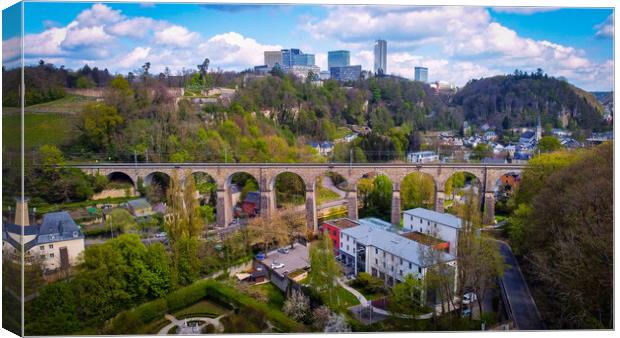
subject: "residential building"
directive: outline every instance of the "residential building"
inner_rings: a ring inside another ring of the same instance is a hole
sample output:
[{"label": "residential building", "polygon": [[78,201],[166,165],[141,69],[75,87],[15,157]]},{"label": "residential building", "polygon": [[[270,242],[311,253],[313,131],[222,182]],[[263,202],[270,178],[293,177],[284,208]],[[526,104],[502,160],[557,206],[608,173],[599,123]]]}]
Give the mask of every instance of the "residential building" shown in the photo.
[{"label": "residential building", "polygon": [[453,215],[434,211],[422,208],[415,208],[403,212],[403,231],[415,231],[432,236],[445,241],[449,243],[449,253],[456,256],[457,252],[458,239],[459,233],[462,227],[462,223],[461,219]]},{"label": "residential building", "polygon": [[411,152],[407,154],[407,161],[410,163],[425,163],[438,162],[439,160],[439,155],[432,151],[422,151],[418,152]]},{"label": "residential building", "polygon": [[332,142],[324,141],[322,142],[311,142],[309,145],[315,149],[319,154],[323,156],[327,156],[331,155],[332,151],[333,151],[334,145]]},{"label": "residential building", "polygon": [[266,66],[270,69],[272,69],[277,64],[281,66],[283,65],[282,56],[282,51],[265,51],[264,54],[264,62]]},{"label": "residential building", "polygon": [[331,67],[329,68],[330,72],[330,78],[343,82],[354,81],[359,80],[361,76],[361,65],[351,66]]},{"label": "residential building", "polygon": [[527,146],[532,146],[536,144],[537,139],[537,135],[534,131],[528,130],[521,135],[519,139],[519,143],[522,145]]},{"label": "residential building", "polygon": [[428,68],[424,67],[418,67],[418,66],[414,68],[414,80],[417,81],[421,82],[428,83]]},{"label": "residential building", "polygon": [[350,52],[346,50],[339,50],[335,51],[329,51],[328,54],[328,69],[331,69],[333,67],[346,67],[350,65]]},{"label": "residential building", "polygon": [[358,226],[359,222],[346,218],[341,218],[339,219],[324,221],[321,227],[321,231],[325,234],[326,233],[332,240],[335,253],[339,256],[340,246],[340,231],[354,226]]},{"label": "residential building", "polygon": [[127,208],[131,214],[135,217],[147,217],[156,213],[152,209],[151,204],[144,198],[141,198],[133,200],[127,202]]},{"label": "residential building", "polygon": [[[370,224],[361,224],[361,225],[341,230],[340,248],[341,256],[348,262],[353,260],[356,274],[366,272],[384,281],[386,285],[391,287],[404,280],[406,276],[410,274],[419,279],[423,279],[429,269],[439,264],[445,263],[456,271],[456,257],[440,250],[436,250],[427,245],[422,244],[391,231],[387,231],[382,227]],[[421,302],[426,303],[423,294]],[[456,288],[456,273],[454,286]]]},{"label": "residential building", "polygon": [[60,269],[66,269],[79,263],[79,256],[84,250],[84,237],[80,228],[66,211],[48,213],[44,215],[41,224],[34,223],[34,213],[29,213],[27,199],[19,198],[17,202],[15,212],[9,216],[13,221],[4,222],[2,231],[3,243],[3,255],[16,262],[21,262],[20,253],[22,244],[24,249],[24,260],[26,264],[40,263],[44,271],[52,271]]},{"label": "residential building", "polygon": [[252,192],[248,192],[241,206],[242,210],[246,215],[251,216],[257,216],[260,212],[260,193],[256,191]]},{"label": "residential building", "polygon": [[387,74],[387,40],[375,40],[374,51],[374,70],[375,74]]}]

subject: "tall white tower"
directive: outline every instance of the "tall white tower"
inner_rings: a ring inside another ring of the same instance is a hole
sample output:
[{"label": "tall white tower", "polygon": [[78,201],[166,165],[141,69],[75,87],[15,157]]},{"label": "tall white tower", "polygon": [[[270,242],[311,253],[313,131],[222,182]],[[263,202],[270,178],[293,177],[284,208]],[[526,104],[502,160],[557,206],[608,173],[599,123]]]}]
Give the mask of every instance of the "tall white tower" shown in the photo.
[{"label": "tall white tower", "polygon": [[387,40],[375,40],[374,51],[374,70],[375,74],[387,74]]}]

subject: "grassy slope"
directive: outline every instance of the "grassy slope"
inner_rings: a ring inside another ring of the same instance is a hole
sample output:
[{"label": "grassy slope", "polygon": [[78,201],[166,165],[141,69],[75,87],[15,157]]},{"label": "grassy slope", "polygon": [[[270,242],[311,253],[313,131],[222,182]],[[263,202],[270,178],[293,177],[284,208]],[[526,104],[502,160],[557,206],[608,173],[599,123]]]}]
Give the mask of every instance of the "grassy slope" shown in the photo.
[{"label": "grassy slope", "polygon": [[[75,126],[76,118],[70,115],[54,113],[44,113],[40,114],[26,113],[24,123],[24,135],[25,151],[35,149],[44,144],[62,145],[72,139],[76,134],[76,128]],[[4,147],[11,149],[19,149],[20,139],[20,132],[21,119],[20,115],[11,115],[3,115],[3,141]]]},{"label": "grassy slope", "polygon": [[[35,149],[44,144],[60,145],[69,141],[76,135],[76,114],[87,104],[94,101],[95,99],[76,95],[68,95],[61,99],[50,102],[30,106],[25,108],[25,118],[24,122],[25,140],[25,151]],[[20,134],[19,132],[21,124],[20,112],[18,108],[3,107],[3,144],[10,149],[18,149],[20,141]]]}]

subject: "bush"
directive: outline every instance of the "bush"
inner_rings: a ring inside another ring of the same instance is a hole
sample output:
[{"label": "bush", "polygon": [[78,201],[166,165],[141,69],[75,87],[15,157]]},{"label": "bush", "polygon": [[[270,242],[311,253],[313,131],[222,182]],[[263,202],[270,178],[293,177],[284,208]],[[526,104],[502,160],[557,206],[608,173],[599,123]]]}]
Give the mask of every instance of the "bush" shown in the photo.
[{"label": "bush", "polygon": [[156,318],[166,313],[168,306],[166,299],[158,299],[150,302],[144,303],[132,310],[136,315],[142,322],[147,323]]},{"label": "bush", "polygon": [[233,289],[225,286],[216,282],[208,282],[206,285],[206,291],[211,299],[215,300],[221,303],[232,302],[233,304],[242,308],[248,308],[256,312],[256,316],[263,316],[280,329],[285,332],[305,332],[306,328],[301,324],[292,320],[282,312],[269,308],[266,304],[257,302],[256,300]]},{"label": "bush", "polygon": [[384,291],[384,286],[383,282],[379,279],[367,273],[363,272],[359,273],[355,280],[352,281],[351,285],[356,288],[361,289],[362,293],[371,294],[379,293]]}]

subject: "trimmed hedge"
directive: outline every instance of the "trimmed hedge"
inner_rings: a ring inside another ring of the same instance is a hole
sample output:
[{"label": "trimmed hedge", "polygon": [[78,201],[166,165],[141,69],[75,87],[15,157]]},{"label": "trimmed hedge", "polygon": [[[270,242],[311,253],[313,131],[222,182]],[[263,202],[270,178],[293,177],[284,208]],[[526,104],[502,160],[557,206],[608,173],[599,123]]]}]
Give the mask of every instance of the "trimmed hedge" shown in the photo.
[{"label": "trimmed hedge", "polygon": [[284,332],[307,332],[306,326],[287,317],[283,312],[273,309],[251,297],[237,291],[214,280],[201,280],[174,292],[163,298],[148,302],[129,310],[123,311],[107,322],[103,330],[103,334],[127,334],[138,333],[139,329],[148,323],[167,312],[171,313],[187,307],[205,298],[221,305],[229,307],[235,307],[255,312],[267,319]]},{"label": "trimmed hedge", "polygon": [[150,302],[144,303],[132,310],[143,323],[147,323],[160,316],[166,313],[168,309],[168,304],[166,299],[158,299]]},{"label": "trimmed hedge", "polygon": [[201,280],[190,285],[173,292],[166,296],[166,300],[168,305],[168,311],[173,312],[182,309],[199,301],[207,296],[206,287],[209,281],[205,280]]},{"label": "trimmed hedge", "polygon": [[208,298],[221,302],[229,301],[240,307],[246,307],[263,315],[268,319],[276,326],[284,332],[303,332],[307,331],[305,326],[289,318],[282,312],[269,308],[265,303],[260,303],[254,299],[233,289],[216,282],[209,281],[206,286]]}]

